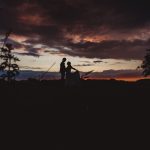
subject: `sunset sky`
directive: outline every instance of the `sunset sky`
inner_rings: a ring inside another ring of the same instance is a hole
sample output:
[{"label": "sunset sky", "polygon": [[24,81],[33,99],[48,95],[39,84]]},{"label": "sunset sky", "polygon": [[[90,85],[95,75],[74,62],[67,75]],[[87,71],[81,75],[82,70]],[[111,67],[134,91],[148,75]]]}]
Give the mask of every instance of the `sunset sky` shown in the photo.
[{"label": "sunset sky", "polygon": [[141,63],[145,54],[146,49],[150,48],[150,15],[149,0],[138,0],[134,1],[130,0],[58,0],[0,0],[0,44],[2,44],[5,34],[8,29],[12,28],[13,32],[10,36],[8,41],[14,45],[13,53],[17,55],[20,59],[19,65],[21,70],[44,71],[48,69],[53,63],[56,63],[51,70],[53,72],[58,72],[60,63],[63,57],[66,57],[68,61],[71,61],[73,66],[82,72],[94,70],[93,77],[113,78],[111,77],[126,78],[132,78],[140,76],[141,72],[137,71],[136,69]]}]

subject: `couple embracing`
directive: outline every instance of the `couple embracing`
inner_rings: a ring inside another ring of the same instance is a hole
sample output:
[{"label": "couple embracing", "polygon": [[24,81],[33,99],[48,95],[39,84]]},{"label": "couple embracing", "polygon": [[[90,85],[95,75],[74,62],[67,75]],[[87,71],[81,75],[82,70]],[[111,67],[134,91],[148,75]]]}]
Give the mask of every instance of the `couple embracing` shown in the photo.
[{"label": "couple embracing", "polygon": [[63,58],[61,63],[60,66],[61,80],[63,80],[67,79],[67,80],[72,78],[73,74],[71,71],[72,69],[76,71],[77,72],[79,71],[71,66],[71,62],[68,61],[67,63],[67,67],[65,66],[66,58]]}]

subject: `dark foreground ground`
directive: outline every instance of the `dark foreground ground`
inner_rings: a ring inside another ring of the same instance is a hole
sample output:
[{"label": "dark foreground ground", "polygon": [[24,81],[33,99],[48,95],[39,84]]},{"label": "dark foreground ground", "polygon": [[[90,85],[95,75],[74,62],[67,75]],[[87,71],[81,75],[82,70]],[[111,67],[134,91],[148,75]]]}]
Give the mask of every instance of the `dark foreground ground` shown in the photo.
[{"label": "dark foreground ground", "polygon": [[5,134],[5,136],[10,137],[11,141],[16,137],[15,141],[11,144],[16,144],[21,149],[38,149],[77,150],[82,150],[89,149],[93,150],[100,149],[134,149],[137,147],[143,149],[147,141],[146,137],[149,118],[150,80],[143,80],[136,82],[121,82],[112,80],[108,81],[89,81],[82,81],[79,87],[64,87],[60,81],[44,81],[40,82],[34,81],[22,81],[11,83],[7,83],[1,82],[0,85],[1,102],[5,104],[3,106],[2,116],[6,115],[5,120],[8,133],[14,132],[10,135]]}]

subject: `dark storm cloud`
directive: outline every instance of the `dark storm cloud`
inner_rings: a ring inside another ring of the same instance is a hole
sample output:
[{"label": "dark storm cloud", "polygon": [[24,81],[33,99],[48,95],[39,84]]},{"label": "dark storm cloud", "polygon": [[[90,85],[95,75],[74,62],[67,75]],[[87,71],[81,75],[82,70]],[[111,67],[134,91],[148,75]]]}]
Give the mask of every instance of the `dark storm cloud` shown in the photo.
[{"label": "dark storm cloud", "polygon": [[102,63],[104,61],[98,60],[94,61],[92,62],[94,63]]},{"label": "dark storm cloud", "polygon": [[[9,43],[13,45],[13,48],[17,48],[18,49],[23,48],[23,45],[20,43],[12,39],[8,39],[6,43]],[[3,43],[4,41],[4,39],[0,39],[0,42]]]},{"label": "dark storm cloud", "polygon": [[[39,57],[40,55],[41,48],[34,48],[34,45],[26,45],[23,43],[18,42],[10,38],[10,39],[7,40],[7,43],[9,43],[13,45],[14,50],[17,49],[23,49],[26,51],[24,52],[20,52],[22,51],[15,52],[16,54],[30,56]],[[4,40],[5,39],[1,39],[0,42],[2,42],[3,44]]]},{"label": "dark storm cloud", "polygon": [[[142,38],[138,40],[128,40],[136,37],[139,32],[142,32],[143,28],[148,35],[150,20],[150,16],[149,1],[145,0],[140,0],[134,1],[128,0],[124,1],[116,0],[50,0],[22,0],[24,1],[16,0],[0,0],[0,16],[1,20],[0,29],[0,33],[3,34],[11,26],[15,34],[27,36],[29,38],[28,42],[32,44],[43,44],[50,47],[58,47],[61,52],[74,56],[78,56],[92,58],[105,58],[128,59],[141,59],[143,55],[144,51],[149,45],[149,40],[145,41]],[[95,42],[93,36],[101,36],[95,39],[101,41]],[[75,42],[76,38],[75,35],[79,35],[80,39]],[[64,46],[72,49],[69,51],[63,48]],[[84,41],[87,37],[93,41]],[[38,37],[38,40],[32,40],[36,37]],[[125,40],[120,40],[120,37]],[[37,49],[37,53],[39,52]]]},{"label": "dark storm cloud", "polygon": [[28,56],[39,57],[40,55],[38,53],[26,52],[21,53],[17,52],[14,53],[20,55],[24,56]]},{"label": "dark storm cloud", "polygon": [[66,51],[68,50],[63,50],[65,54],[66,53],[74,56],[78,55],[77,56],[83,57],[85,56],[89,58],[100,58],[102,59],[107,58],[124,59],[139,59],[143,58],[146,49],[149,48],[150,42],[150,40],[142,41],[144,40],[139,40],[129,41],[124,40],[120,41],[104,41],[97,43],[92,42],[78,43],[71,43],[67,46],[74,50]]}]

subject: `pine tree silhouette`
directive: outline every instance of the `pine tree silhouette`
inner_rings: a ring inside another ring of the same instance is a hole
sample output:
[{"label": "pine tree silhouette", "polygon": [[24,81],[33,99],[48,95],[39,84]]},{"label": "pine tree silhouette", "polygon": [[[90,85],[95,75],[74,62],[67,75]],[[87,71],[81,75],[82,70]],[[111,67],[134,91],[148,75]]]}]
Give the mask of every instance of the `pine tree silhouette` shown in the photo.
[{"label": "pine tree silhouette", "polygon": [[0,50],[1,50],[0,54],[0,58],[2,61],[2,63],[0,65],[0,71],[1,71],[4,73],[0,76],[4,78],[2,79],[7,79],[7,81],[11,81],[12,79],[16,79],[15,78],[19,73],[19,67],[16,63],[17,61],[21,61],[19,59],[12,54],[13,46],[12,44],[8,43],[6,43],[6,40],[8,37],[9,36],[7,32],[6,35],[6,37],[4,41],[4,43],[1,49]]},{"label": "pine tree silhouette", "polygon": [[145,57],[144,58],[144,59],[142,63],[141,67],[143,70],[143,75],[146,77],[150,75],[150,49],[148,49]]}]

